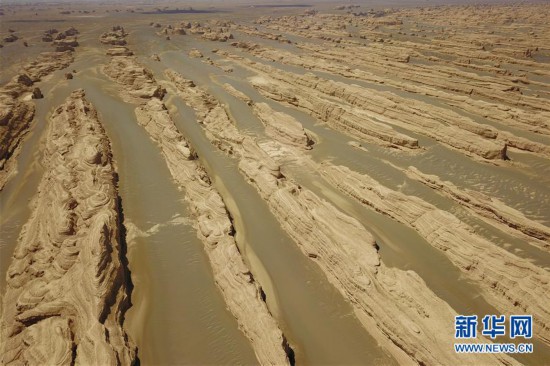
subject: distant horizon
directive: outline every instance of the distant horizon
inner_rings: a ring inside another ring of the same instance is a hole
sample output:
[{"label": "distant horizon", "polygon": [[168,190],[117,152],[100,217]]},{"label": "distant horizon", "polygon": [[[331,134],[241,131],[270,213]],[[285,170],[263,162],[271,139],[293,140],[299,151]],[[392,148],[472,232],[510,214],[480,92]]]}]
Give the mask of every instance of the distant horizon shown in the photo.
[{"label": "distant horizon", "polygon": [[[383,5],[394,6],[397,4],[405,5],[416,4],[425,4],[430,5],[470,3],[480,4],[491,3],[491,4],[498,3],[506,4],[513,3],[518,3],[518,1],[508,0],[405,0],[394,0],[386,1],[382,0],[366,1],[334,0],[314,0],[304,1],[282,0],[186,0],[180,1],[176,0],[156,1],[130,0],[32,0],[23,2],[16,0],[10,0],[6,1],[0,0],[0,6],[9,5],[18,5],[23,6],[35,4],[47,4],[51,5],[77,3],[96,3],[102,5],[126,5],[128,4],[150,6],[167,5],[173,4],[174,5],[203,4],[208,5],[216,4],[223,5],[236,5],[240,4],[244,5],[263,4],[302,4],[306,5],[338,3],[368,6],[371,5]],[[527,1],[519,1],[522,3],[537,3],[546,2],[546,0],[531,0]]]}]

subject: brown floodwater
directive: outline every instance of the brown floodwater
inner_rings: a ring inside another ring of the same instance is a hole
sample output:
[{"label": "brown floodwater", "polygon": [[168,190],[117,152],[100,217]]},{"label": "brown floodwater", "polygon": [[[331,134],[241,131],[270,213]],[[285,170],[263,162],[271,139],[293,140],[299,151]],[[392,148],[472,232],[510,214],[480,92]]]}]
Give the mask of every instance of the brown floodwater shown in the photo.
[{"label": "brown floodwater", "polygon": [[[126,315],[125,326],[138,347],[140,361],[146,365],[203,364],[253,364],[257,361],[250,343],[239,329],[213,279],[208,258],[189,221],[187,207],[167,168],[159,149],[135,119],[134,106],[121,100],[118,87],[101,73],[100,66],[108,61],[98,41],[99,34],[107,28],[92,23],[81,37],[73,68],[79,70],[72,81],[63,80],[63,69],[39,84],[46,98],[36,101],[37,115],[17,161],[19,174],[15,175],[0,194],[0,294],[4,291],[6,270],[22,227],[30,216],[29,201],[35,194],[42,173],[40,163],[42,151],[40,141],[47,125],[47,115],[76,88],[84,88],[88,99],[94,104],[109,137],[120,178],[119,189],[127,233],[128,257],[133,285],[132,307]],[[376,145],[362,142],[367,152],[348,146],[349,137],[320,124],[303,112],[265,98],[243,80],[252,73],[237,66],[231,75],[186,55],[191,48],[198,48],[206,56],[219,61],[212,49],[221,48],[240,53],[229,45],[202,41],[189,36],[174,36],[171,42],[156,35],[148,22],[136,22],[125,27],[131,32],[129,42],[141,62],[151,68],[158,81],[166,84],[164,69],[174,69],[204,87],[226,105],[240,130],[266,139],[264,128],[247,105],[230,95],[211,79],[231,84],[255,100],[269,103],[273,109],[291,114],[319,138],[310,155],[317,162],[328,160],[369,175],[387,187],[417,196],[457,216],[495,244],[542,267],[550,268],[550,255],[489,225],[449,199],[410,179],[400,169],[413,165],[425,173],[437,175],[461,188],[475,189],[495,197],[546,225],[550,223],[550,160],[525,153],[509,152],[515,165],[498,167],[478,162],[423,136],[395,127],[399,131],[418,138],[425,151],[420,154],[409,154],[387,150]],[[178,128],[191,142],[233,216],[240,251],[265,291],[269,308],[296,352],[296,364],[392,364],[396,361],[381,349],[356,318],[350,305],[330,283],[317,265],[307,258],[281,227],[257,192],[239,173],[236,160],[226,156],[210,144],[190,108],[168,86],[169,94],[165,101]],[[335,189],[316,174],[293,164],[286,164],[285,172],[321,197],[330,201],[343,212],[358,219],[376,237],[382,261],[388,266],[417,272],[433,292],[461,314],[499,314],[484,298],[478,285],[466,279],[444,254],[434,248],[413,230],[363,206]],[[313,72],[321,76],[442,105],[438,99],[403,92],[389,86],[348,79],[321,72]],[[528,364],[539,364],[550,358],[550,348],[535,340],[536,354],[516,358]],[[475,120],[547,144],[550,138],[481,119]],[[251,58],[287,71],[304,72],[300,68]],[[16,61],[18,45],[10,45],[3,56]],[[295,50],[296,46],[264,41],[273,46]],[[151,53],[160,54],[161,62],[151,61]],[[257,37],[241,36],[240,39],[260,41]],[[163,17],[175,21],[182,15]],[[288,36],[299,42],[299,36]]]}]

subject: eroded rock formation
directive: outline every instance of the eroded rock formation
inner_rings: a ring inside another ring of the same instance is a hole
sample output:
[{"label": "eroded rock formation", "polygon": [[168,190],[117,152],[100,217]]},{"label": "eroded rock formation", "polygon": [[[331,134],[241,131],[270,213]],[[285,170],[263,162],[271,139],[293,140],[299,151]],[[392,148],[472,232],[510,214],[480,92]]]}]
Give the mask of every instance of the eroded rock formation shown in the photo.
[{"label": "eroded rock formation", "polygon": [[45,171],[33,202],[32,215],[22,231],[7,274],[7,287],[3,302],[0,354],[3,364],[133,364],[136,359],[136,350],[122,327],[125,312],[129,305],[129,277],[125,264],[125,245],[121,233],[121,211],[117,188],[117,175],[113,166],[109,142],[92,105],[85,100],[83,90],[77,90],[52,115],[46,138],[46,150],[43,160]]},{"label": "eroded rock formation", "polygon": [[253,103],[253,110],[255,114],[266,127],[266,133],[277,140],[281,140],[286,143],[303,148],[308,149],[313,145],[313,141],[304,130],[301,124],[291,116],[287,114],[274,111],[267,103]]},{"label": "eroded rock formation", "polygon": [[33,83],[27,75],[19,75],[14,78],[0,90],[0,190],[2,189],[13,172],[15,160],[12,156],[17,155],[20,144],[30,125],[34,117],[35,109],[33,102],[23,100],[22,95],[30,91],[30,87]]},{"label": "eroded rock formation", "polygon": [[234,229],[222,198],[213,187],[207,174],[197,161],[192,149],[179,132],[172,121],[166,108],[159,99],[154,98],[136,110],[137,120],[161,148],[172,176],[178,185],[185,193],[195,220],[195,226],[198,236],[203,242],[211,263],[215,280],[222,292],[229,309],[235,316],[242,331],[251,342],[260,363],[278,365],[287,364],[288,360],[283,348],[283,336],[276,322],[271,315],[261,297],[261,287],[243,261],[234,237]]},{"label": "eroded rock formation", "polygon": [[[189,106],[195,109],[199,123],[203,126],[207,137],[216,147],[239,160],[239,169],[251,185],[255,187],[285,231],[292,237],[303,253],[318,264],[329,280],[353,306],[356,316],[383,347],[402,363],[416,362],[426,364],[464,362],[462,354],[459,361],[453,350],[447,349],[452,340],[444,336],[445,319],[453,318],[453,310],[429,290],[417,274],[386,267],[380,260],[374,238],[357,220],[344,214],[309,190],[300,186],[282,172],[278,163],[270,157],[254,139],[239,132],[223,107],[214,98],[174,71],[167,70],[166,74],[178,89],[179,94]],[[515,363],[510,358],[483,357],[485,363]],[[284,137],[282,131],[275,131]]]},{"label": "eroded rock formation", "polygon": [[423,173],[416,168],[411,166],[405,171],[407,176],[428,186],[471,210],[487,220],[490,224],[501,224],[507,227],[507,231],[517,235],[520,233],[526,234],[518,236],[525,239],[534,245],[547,250],[550,250],[550,229],[542,224],[528,218],[521,212],[513,208],[508,206],[501,201],[493,197],[488,196],[480,192],[460,188],[450,182],[441,180],[438,176]]},{"label": "eroded rock formation", "polygon": [[113,26],[112,30],[104,33],[100,37],[100,43],[118,46],[123,46],[127,44],[125,38],[127,34],[124,30],[124,28],[120,26]]},{"label": "eroded rock formation", "polygon": [[128,88],[123,95],[126,95],[131,100],[140,100],[145,101],[154,97],[161,98],[165,95],[165,90],[155,82],[151,71],[139,65],[134,56],[117,56],[111,58],[110,63],[104,66],[104,72],[110,77]]},{"label": "eroded rock formation", "polygon": [[264,94],[272,99],[289,103],[296,106],[324,122],[330,126],[346,133],[353,137],[365,140],[379,144],[398,148],[415,149],[419,147],[418,140],[396,131],[391,127],[385,124],[378,122],[369,116],[362,110],[339,103],[335,103],[313,91],[297,87],[287,83],[278,82],[266,75],[250,78],[251,84]]},{"label": "eroded rock formation", "polygon": [[547,271],[495,245],[477,234],[468,226],[451,213],[439,209],[424,200],[389,189],[367,175],[357,173],[344,166],[335,166],[329,163],[325,163],[319,171],[328,182],[346,194],[356,199],[363,204],[400,222],[414,229],[432,245],[443,252],[467,277],[477,282],[490,302],[503,313],[510,314],[522,313],[533,314],[533,319],[538,325],[539,332],[537,337],[546,343],[550,343],[550,311],[546,305],[550,300],[550,283]]},{"label": "eroded rock formation", "polygon": [[[43,52],[34,60],[24,65],[21,72],[0,89],[0,192],[12,174],[13,174],[22,139],[28,131],[34,116],[34,104],[27,100],[33,96],[32,85],[53,72],[68,67],[73,60],[72,52]],[[73,32],[71,28],[65,32]]]},{"label": "eroded rock formation", "polygon": [[[213,272],[216,283],[220,289],[230,311],[236,318],[240,328],[251,343],[259,362],[263,364],[281,365],[289,363],[289,346],[275,320],[270,313],[262,296],[261,286],[243,260],[235,239],[235,231],[228,212],[221,196],[212,185],[207,173],[196,159],[196,155],[192,148],[175,126],[166,107],[156,94],[141,94],[142,98],[147,99],[145,103],[136,109],[137,122],[146,129],[149,135],[159,146],[174,180],[180,189],[185,192],[185,197],[190,206],[198,236],[204,244]],[[139,90],[143,90],[139,86],[143,77],[144,70],[133,57],[112,57],[125,66],[121,73],[116,73],[112,67],[106,67],[105,71],[123,86],[129,95],[133,96],[136,84]],[[147,73],[146,84],[149,89],[159,88],[151,73]]]}]

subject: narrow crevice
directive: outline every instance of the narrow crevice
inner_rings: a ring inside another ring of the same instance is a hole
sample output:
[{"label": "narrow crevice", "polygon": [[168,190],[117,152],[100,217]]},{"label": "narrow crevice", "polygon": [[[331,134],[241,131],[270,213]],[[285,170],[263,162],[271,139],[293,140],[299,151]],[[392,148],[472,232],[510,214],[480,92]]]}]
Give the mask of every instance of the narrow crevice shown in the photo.
[{"label": "narrow crevice", "polygon": [[284,351],[286,355],[290,365],[293,366],[296,364],[295,355],[295,353],[293,349],[290,345],[285,335],[283,333],[283,339],[282,346]]},{"label": "narrow crevice", "polygon": [[[235,226],[234,219],[231,213],[227,208],[224,201],[224,203],[225,211],[229,220],[231,224],[230,232],[228,234],[233,237],[236,237],[236,231]],[[238,245],[236,245],[238,251],[241,255],[242,257],[242,254]],[[222,200],[223,202],[223,197]],[[236,244],[236,239],[235,242]]]},{"label": "narrow crevice", "polygon": [[[118,319],[120,326],[123,327],[125,320],[125,313],[131,308],[132,304],[131,298],[134,286],[131,277],[131,273],[127,256],[127,251],[128,247],[126,237],[127,239],[127,229],[124,224],[125,220],[122,199],[119,193],[119,177],[118,172],[115,171],[114,175],[116,194],[116,210],[118,214],[119,240],[119,257],[122,267],[122,280],[125,287],[125,293],[126,295],[121,305],[120,319]],[[139,350],[136,344],[135,349],[135,357],[132,363],[133,366],[140,365],[139,354]],[[126,332],[124,332],[125,341],[128,342],[128,338]]]},{"label": "narrow crevice", "polygon": [[260,298],[267,306],[266,299],[266,295],[262,287],[260,286],[258,288],[259,290]]},{"label": "narrow crevice", "polygon": [[77,345],[75,339],[75,334],[73,330],[73,320],[69,319],[68,323],[69,333],[70,331],[71,349],[71,366],[74,366],[76,362],[77,352]]}]

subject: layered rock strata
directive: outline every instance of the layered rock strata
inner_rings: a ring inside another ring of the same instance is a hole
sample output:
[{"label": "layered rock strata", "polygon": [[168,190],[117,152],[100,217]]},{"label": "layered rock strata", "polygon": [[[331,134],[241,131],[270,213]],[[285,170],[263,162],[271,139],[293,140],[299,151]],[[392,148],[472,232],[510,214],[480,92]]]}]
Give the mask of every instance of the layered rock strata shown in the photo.
[{"label": "layered rock strata", "polygon": [[326,123],[331,127],[341,131],[353,137],[386,146],[409,149],[415,149],[419,147],[418,140],[396,131],[388,125],[378,122],[366,114],[363,110],[341,103],[336,103],[311,90],[307,90],[296,86],[278,81],[264,74],[249,79],[250,83],[262,93],[273,100],[286,102],[295,106]]},{"label": "layered rock strata", "polygon": [[166,91],[160,86],[155,81],[151,71],[138,64],[137,59],[133,56],[118,55],[111,57],[109,64],[104,66],[103,71],[110,77],[120,84],[124,85],[128,88],[123,95],[127,101],[137,101],[145,102],[153,97],[162,98]]},{"label": "layered rock strata", "polygon": [[[167,70],[166,74],[178,89],[180,95],[196,112],[199,123],[203,126],[208,139],[221,150],[239,159],[239,168],[250,184],[255,187],[285,231],[292,237],[303,253],[318,264],[329,280],[352,305],[356,316],[383,347],[402,363],[434,364],[464,362],[463,354],[459,358],[447,345],[452,343],[443,326],[456,314],[449,306],[433,294],[417,274],[386,267],[380,260],[374,238],[357,220],[344,214],[309,190],[297,184],[282,172],[279,165],[260,147],[252,137],[241,134],[232,122],[224,108],[214,98],[174,71]],[[489,364],[514,364],[513,360],[506,357],[496,357],[483,355],[483,362]]]},{"label": "layered rock strata", "polygon": [[192,149],[174,125],[165,106],[159,99],[153,98],[143,106],[136,109],[138,123],[144,127],[161,149],[173,178],[185,194],[195,221],[194,225],[209,257],[216,283],[222,292],[229,309],[237,319],[240,328],[251,342],[260,364],[282,365],[289,362],[282,346],[286,341],[276,322],[270,314],[262,298],[262,289],[244,262],[235,240],[235,231],[221,196],[213,187],[207,174],[197,161]]},{"label": "layered rock strata", "polygon": [[291,145],[306,149],[310,149],[314,142],[304,130],[301,124],[291,116],[287,114],[274,111],[267,103],[254,103],[252,108],[254,113],[264,125],[266,129],[266,133],[271,137],[275,139]]},{"label": "layered rock strata", "polygon": [[[320,78],[312,74],[301,75],[284,71],[225,53],[229,57],[260,74],[248,80],[266,97],[291,104],[309,113],[332,126],[335,120],[343,124],[344,128],[336,128],[345,132],[355,126],[361,133],[366,131],[358,127],[369,120],[374,122],[368,134],[374,136],[382,136],[393,125],[432,138],[449,147],[468,155],[485,160],[498,160],[505,159],[508,145],[526,150],[546,153],[546,149],[540,144],[505,133],[500,133],[495,129],[472,121],[448,110],[421,102],[400,97],[392,93],[375,91],[357,86]],[[417,140],[405,143],[397,139],[388,139],[393,143],[397,141],[396,145],[412,147]],[[336,113],[346,108],[351,108],[352,113]],[[349,134],[356,138],[362,138],[360,134]]]},{"label": "layered rock strata", "polygon": [[[263,290],[241,256],[235,237],[235,231],[223,199],[213,186],[208,175],[198,161],[195,152],[174,124],[167,109],[160,98],[155,95],[142,95],[146,101],[135,111],[138,122],[158,145],[174,180],[185,195],[194,219],[194,226],[209,258],[215,281],[225,300],[229,310],[236,318],[240,329],[250,341],[260,364],[282,365],[290,362],[292,351],[263,299]],[[136,80],[146,79],[149,89],[160,88],[150,73],[137,64],[136,58],[116,56],[117,64],[127,65],[121,69],[106,67],[105,72],[124,87],[129,96],[134,96]]]},{"label": "layered rock strata", "polygon": [[423,173],[416,168],[411,166],[405,172],[409,178],[416,180],[426,185],[479,215],[488,222],[500,228],[504,227],[504,231],[514,234],[536,246],[550,251],[550,228],[528,218],[521,212],[509,206],[497,199],[486,195],[482,193],[466,189],[461,189],[449,181],[443,181],[437,176]]},{"label": "layered rock strata", "polygon": [[475,233],[473,229],[448,212],[441,210],[419,198],[401,193],[385,187],[367,175],[355,172],[344,166],[336,166],[325,162],[319,172],[330,184],[367,206],[400,222],[414,229],[429,243],[444,253],[456,267],[460,269],[466,277],[478,283],[488,301],[505,314],[532,314],[538,330],[537,338],[550,345],[550,311],[546,305],[550,300],[550,279],[549,272],[497,246]]},{"label": "layered rock strata", "polygon": [[92,105],[85,99],[83,90],[76,90],[52,115],[45,142],[46,150],[43,160],[45,171],[32,204],[32,213],[19,238],[7,276],[7,287],[3,302],[0,353],[4,365],[27,364],[133,364],[136,360],[136,350],[122,327],[125,312],[129,306],[129,275],[125,266],[120,203],[117,191],[117,176],[113,164],[109,142]]},{"label": "layered rock strata", "polygon": [[25,75],[19,75],[14,78],[0,90],[0,191],[4,186],[9,178],[14,172],[16,162],[14,155],[16,156],[19,150],[20,144],[24,136],[27,132],[34,117],[35,110],[34,103],[27,101],[22,98],[23,94],[30,91],[30,86],[34,83]]},{"label": "layered rock strata", "polygon": [[[61,52],[43,52],[34,60],[22,66],[22,72],[11,79],[7,84],[0,88],[0,192],[11,176],[15,173],[16,159],[20,149],[22,140],[31,126],[35,111],[34,103],[30,100],[33,94],[33,84],[55,71],[68,67],[73,61],[74,57],[71,51]],[[73,34],[73,27],[60,34]]]},{"label": "layered rock strata", "polygon": [[[507,17],[508,21],[518,18],[525,28],[540,29],[535,25],[547,22],[547,16],[543,15],[547,7],[541,5],[536,16],[528,6],[520,10],[501,6],[494,12],[482,7],[464,8],[459,7],[447,8],[401,9],[396,12],[407,19],[406,25],[401,21],[393,23],[392,14],[382,14],[383,18],[356,17],[349,15],[318,15],[314,17],[295,17],[263,18],[260,23],[276,32],[282,32],[309,38],[315,38],[329,42],[301,42],[296,45],[305,52],[301,54],[288,52],[284,50],[258,50],[256,54],[272,60],[381,84],[390,85],[399,89],[439,98],[449,105],[487,118],[495,122],[546,134],[550,133],[547,122],[549,109],[539,93],[549,86],[537,76],[549,74],[548,64],[533,60],[533,54],[544,49],[541,45],[549,36],[544,32],[525,32],[524,36],[516,37],[517,31],[513,26],[499,25],[501,32],[494,32],[494,23],[482,21],[474,22],[482,12],[487,20],[493,18],[497,13]],[[469,14],[444,29],[435,29],[442,24],[437,20],[447,16],[450,11]],[[353,35],[345,30],[350,24],[357,32]],[[391,22],[391,26],[384,22],[382,26],[378,22],[385,19]],[[367,44],[361,39],[369,39]]]}]

